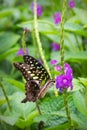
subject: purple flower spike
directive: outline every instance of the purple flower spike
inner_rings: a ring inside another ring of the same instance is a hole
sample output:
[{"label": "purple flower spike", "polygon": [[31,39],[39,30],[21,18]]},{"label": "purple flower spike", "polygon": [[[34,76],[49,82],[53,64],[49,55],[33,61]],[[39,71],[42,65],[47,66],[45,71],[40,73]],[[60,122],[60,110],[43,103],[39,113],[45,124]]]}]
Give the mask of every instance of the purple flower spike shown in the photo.
[{"label": "purple flower spike", "polygon": [[58,61],[54,59],[49,62],[53,65],[57,65]]},{"label": "purple flower spike", "polygon": [[61,13],[60,12],[56,12],[53,17],[54,21],[55,24],[59,24],[61,21]]},{"label": "purple flower spike", "polygon": [[[64,68],[64,70],[65,74],[60,75],[56,77],[56,88],[59,89],[60,92],[63,92],[63,90],[68,88],[69,86],[71,91],[73,88],[72,82],[73,78],[73,73],[72,69],[68,63],[65,63]],[[57,67],[57,66],[56,65],[56,67]]]},{"label": "purple flower spike", "polygon": [[[57,76],[56,79],[56,88],[59,89],[60,93],[61,92],[63,92],[63,90],[68,88],[69,86],[71,91],[73,88],[72,82],[71,81],[68,76],[63,74],[64,75]],[[61,91],[61,90],[62,90],[62,91]]]},{"label": "purple flower spike", "polygon": [[63,88],[67,88],[69,85],[69,81],[67,76],[65,75],[59,75],[61,76],[57,76],[56,79],[56,88],[63,87]]},{"label": "purple flower spike", "polygon": [[[20,48],[20,49],[17,53],[18,56],[23,56],[24,55],[24,51],[23,48]],[[26,47],[26,55],[28,55],[28,49]]]},{"label": "purple flower spike", "polygon": [[60,45],[54,42],[52,44],[52,50],[55,51],[59,51],[60,49]]},{"label": "purple flower spike", "polygon": [[[37,12],[37,16],[42,16],[42,6],[39,4],[37,4],[36,7]],[[33,13],[34,11],[34,3],[31,3],[30,9],[31,9]]]},{"label": "purple flower spike", "polygon": [[68,63],[65,63],[64,68],[65,73],[68,77],[69,76],[70,81],[72,81],[73,77],[73,73],[72,69]]},{"label": "purple flower spike", "polygon": [[70,0],[69,2],[69,6],[70,8],[74,8],[75,6],[75,1],[74,0]]},{"label": "purple flower spike", "polygon": [[42,16],[42,6],[39,4],[37,4],[37,14],[38,16]]}]

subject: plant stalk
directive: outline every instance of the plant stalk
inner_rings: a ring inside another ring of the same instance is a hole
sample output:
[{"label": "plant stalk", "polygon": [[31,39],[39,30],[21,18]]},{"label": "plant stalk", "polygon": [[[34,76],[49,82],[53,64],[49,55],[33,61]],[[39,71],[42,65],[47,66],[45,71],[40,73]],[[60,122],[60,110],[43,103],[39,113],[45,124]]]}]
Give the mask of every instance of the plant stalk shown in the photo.
[{"label": "plant stalk", "polygon": [[24,51],[25,56],[26,54],[26,40],[25,39],[26,35],[26,31],[24,29],[22,36],[22,47]]},{"label": "plant stalk", "polygon": [[36,101],[36,106],[40,115],[42,114],[39,106],[38,101]]},{"label": "plant stalk", "polygon": [[[64,74],[64,30],[65,16],[67,4],[67,0],[63,0],[63,5],[62,12],[61,25],[61,32],[60,45],[60,50],[61,62],[62,70],[62,74]],[[64,103],[67,117],[69,125],[70,129],[69,127],[70,130],[74,130],[74,129],[71,118],[70,113],[70,112],[68,104],[67,93],[67,89],[65,89],[63,95],[64,99]]]},{"label": "plant stalk", "polygon": [[37,8],[36,6],[37,0],[34,0],[34,25],[36,38],[38,46],[39,52],[41,56],[41,60],[42,59],[44,64],[46,68],[48,73],[49,73],[50,77],[51,78],[52,78],[49,68],[44,55],[43,52],[42,48],[42,44],[40,40],[38,29],[37,15],[36,7]]},{"label": "plant stalk", "polygon": [[12,110],[8,97],[4,88],[1,82],[0,83],[0,87],[1,87],[6,100],[8,105],[9,110],[12,111]]}]

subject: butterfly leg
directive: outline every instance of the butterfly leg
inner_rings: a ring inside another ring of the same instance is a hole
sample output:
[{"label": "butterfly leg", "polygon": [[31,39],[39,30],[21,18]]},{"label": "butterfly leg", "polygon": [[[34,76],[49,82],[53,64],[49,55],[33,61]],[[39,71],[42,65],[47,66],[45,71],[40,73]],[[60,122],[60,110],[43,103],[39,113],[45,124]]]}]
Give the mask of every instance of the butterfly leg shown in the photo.
[{"label": "butterfly leg", "polygon": [[40,115],[42,114],[38,103],[38,100],[36,100],[36,106]]}]

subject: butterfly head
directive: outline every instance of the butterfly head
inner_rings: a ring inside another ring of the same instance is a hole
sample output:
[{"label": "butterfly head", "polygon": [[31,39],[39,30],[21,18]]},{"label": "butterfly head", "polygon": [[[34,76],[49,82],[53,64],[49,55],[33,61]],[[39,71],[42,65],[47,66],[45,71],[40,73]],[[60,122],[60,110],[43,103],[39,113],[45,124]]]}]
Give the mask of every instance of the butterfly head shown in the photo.
[{"label": "butterfly head", "polygon": [[16,67],[14,68],[16,68],[20,70],[20,63],[16,62],[12,64]]},{"label": "butterfly head", "polygon": [[22,63],[16,62],[12,64],[14,65],[16,69],[21,70],[22,69],[27,70],[28,67],[29,69],[29,65],[25,63]]}]

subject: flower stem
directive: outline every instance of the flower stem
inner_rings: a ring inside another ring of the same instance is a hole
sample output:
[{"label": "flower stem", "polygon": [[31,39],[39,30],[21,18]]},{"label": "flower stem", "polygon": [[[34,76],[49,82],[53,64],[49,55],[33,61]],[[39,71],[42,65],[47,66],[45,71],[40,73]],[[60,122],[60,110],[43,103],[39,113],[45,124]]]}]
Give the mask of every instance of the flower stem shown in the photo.
[{"label": "flower stem", "polygon": [[25,39],[26,35],[26,31],[24,29],[22,36],[22,47],[24,51],[25,56],[26,54],[26,40]]},{"label": "flower stem", "polygon": [[36,106],[40,115],[42,114],[39,106],[38,101],[36,101]]},{"label": "flower stem", "polygon": [[64,28],[65,18],[66,6],[66,2],[67,4],[66,0],[64,0],[63,5],[62,13],[62,17],[61,20],[62,18],[61,23],[61,32],[60,45],[60,50],[61,62],[62,72],[64,75]]},{"label": "flower stem", "polygon": [[6,100],[8,105],[9,110],[11,111],[12,110],[8,97],[4,88],[0,80],[0,87],[1,87]]},{"label": "flower stem", "polygon": [[49,68],[44,55],[43,53],[42,46],[39,35],[38,29],[37,16],[36,6],[37,0],[34,0],[34,25],[36,38],[39,50],[40,56],[41,54],[41,59],[42,59],[44,64],[46,68],[48,73],[49,73],[50,77],[51,78],[52,78]]},{"label": "flower stem", "polygon": [[[62,11],[62,15],[61,28],[61,32],[60,45],[60,50],[61,62],[62,70],[62,74],[64,74],[64,28],[65,18],[66,8],[67,4],[67,0],[63,0],[63,6]],[[67,90],[65,88],[63,95],[64,99],[64,103],[67,117],[69,125],[70,129],[69,127],[70,130],[74,130],[74,129],[71,118],[70,113],[69,107],[68,104],[67,94]]]},{"label": "flower stem", "polygon": [[74,130],[74,128],[73,123],[71,119],[70,112],[68,104],[67,95],[67,89],[66,91],[65,89],[63,94],[65,107],[67,117],[70,129],[70,130]]},{"label": "flower stem", "polygon": [[34,57],[35,55],[37,59],[38,56],[38,52],[37,47],[35,34],[35,30],[33,28],[32,30],[32,38],[34,49]]}]

